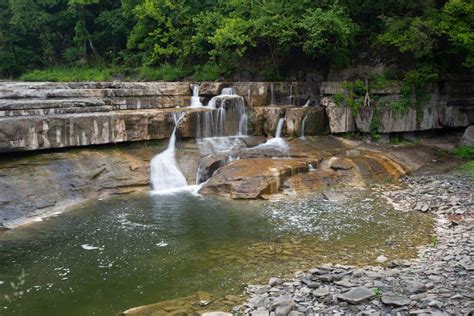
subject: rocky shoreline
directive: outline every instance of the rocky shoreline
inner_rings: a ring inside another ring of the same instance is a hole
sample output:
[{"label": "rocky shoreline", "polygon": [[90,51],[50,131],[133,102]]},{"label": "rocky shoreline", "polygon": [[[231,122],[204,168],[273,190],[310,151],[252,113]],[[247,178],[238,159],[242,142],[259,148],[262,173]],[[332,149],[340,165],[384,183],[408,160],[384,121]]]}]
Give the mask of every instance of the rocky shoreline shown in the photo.
[{"label": "rocky shoreline", "polygon": [[304,272],[297,272],[294,279],[284,281],[277,277],[271,278],[267,285],[249,285],[246,289],[249,298],[245,303],[234,308],[235,313],[257,316],[270,315],[345,315],[349,314],[366,315],[472,315],[474,311],[474,198],[474,180],[467,175],[454,173],[447,175],[425,176],[411,176],[400,179],[405,188],[381,186],[375,189],[391,204],[400,211],[414,211],[431,212],[437,219],[432,243],[419,249],[418,257],[408,261],[391,260],[383,256],[376,258],[380,265],[360,268],[329,263]]}]

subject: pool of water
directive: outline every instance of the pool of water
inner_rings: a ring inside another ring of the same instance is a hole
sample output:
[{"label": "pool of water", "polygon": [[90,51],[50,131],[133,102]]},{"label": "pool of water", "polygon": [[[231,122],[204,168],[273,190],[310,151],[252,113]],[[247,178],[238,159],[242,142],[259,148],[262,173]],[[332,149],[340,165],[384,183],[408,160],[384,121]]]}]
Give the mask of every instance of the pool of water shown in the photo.
[{"label": "pool of water", "polygon": [[112,315],[131,307],[191,295],[202,289],[216,296],[241,292],[245,284],[264,281],[268,276],[286,275],[300,269],[323,263],[373,264],[376,257],[383,254],[391,259],[412,257],[416,251],[416,246],[430,241],[432,226],[431,218],[423,214],[397,212],[367,193],[353,193],[350,201],[334,203],[315,195],[284,201],[235,201],[197,196],[186,193],[156,196],[144,194],[94,201],[43,222],[0,234],[0,314],[17,315]]}]

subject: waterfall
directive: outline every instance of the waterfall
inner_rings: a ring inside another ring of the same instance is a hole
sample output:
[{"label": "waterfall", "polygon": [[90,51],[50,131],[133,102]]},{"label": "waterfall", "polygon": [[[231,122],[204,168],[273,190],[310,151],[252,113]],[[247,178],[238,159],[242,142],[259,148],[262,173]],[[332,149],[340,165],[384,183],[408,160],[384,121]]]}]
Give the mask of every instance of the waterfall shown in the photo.
[{"label": "waterfall", "polygon": [[285,118],[280,118],[277,124],[277,128],[275,133],[275,137],[268,140],[263,144],[258,145],[257,147],[263,148],[267,147],[271,147],[278,150],[285,152],[286,152],[290,149],[289,148],[288,144],[285,139],[281,137],[285,121]]},{"label": "waterfall", "polygon": [[[196,125],[198,126],[196,137],[201,154],[206,156],[216,153],[226,153],[227,157],[223,159],[223,163],[228,162],[237,157],[232,157],[232,151],[234,147],[242,146],[242,141],[238,138],[241,136],[246,136],[248,132],[248,118],[245,107],[245,101],[243,97],[236,94],[234,88],[223,88],[220,94],[211,98],[206,107],[208,111],[198,113]],[[196,183],[199,184],[206,180],[207,176],[203,174],[203,170],[199,166],[196,176]]]},{"label": "waterfall", "polygon": [[278,122],[276,131],[275,138],[281,138],[282,131],[283,129],[283,125],[285,121],[285,118],[280,118]]},{"label": "waterfall", "polygon": [[294,105],[294,99],[293,92],[292,83],[290,83],[290,87],[288,99],[289,101],[289,105],[293,105],[292,106]]},{"label": "waterfall", "polygon": [[303,107],[309,107],[311,103],[311,98],[308,98],[308,99],[304,105]]},{"label": "waterfall", "polygon": [[301,125],[302,123],[301,130],[301,134],[300,138],[303,139],[305,139],[305,125],[307,118],[308,115],[306,114],[303,119]]},{"label": "waterfall", "polygon": [[191,103],[190,107],[201,107],[203,106],[200,100],[199,94],[200,88],[200,86],[196,84],[194,84],[193,87],[193,94],[191,99]]},{"label": "waterfall", "polygon": [[211,99],[206,107],[210,110],[197,115],[198,122],[197,123],[198,126],[197,131],[200,133],[195,136],[198,139],[214,137],[239,136],[243,136],[247,135],[248,129],[248,117],[245,108],[245,101],[243,97],[236,94],[233,88],[224,88],[220,95],[216,96]]},{"label": "waterfall", "polygon": [[270,85],[271,95],[271,101],[270,105],[276,105],[276,100],[274,90],[274,86],[273,81]]},{"label": "waterfall", "polygon": [[172,191],[181,188],[186,187],[187,183],[186,179],[179,169],[176,161],[175,154],[176,132],[179,124],[186,113],[181,112],[179,113],[173,113],[174,124],[175,124],[171,135],[167,149],[153,158],[151,162],[151,180],[153,191]]}]

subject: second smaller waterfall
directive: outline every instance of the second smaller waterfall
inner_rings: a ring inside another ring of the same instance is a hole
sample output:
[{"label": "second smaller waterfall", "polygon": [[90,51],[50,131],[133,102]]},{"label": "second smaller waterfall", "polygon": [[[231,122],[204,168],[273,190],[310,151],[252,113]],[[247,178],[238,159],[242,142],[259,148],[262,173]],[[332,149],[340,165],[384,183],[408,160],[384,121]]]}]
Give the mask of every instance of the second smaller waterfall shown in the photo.
[{"label": "second smaller waterfall", "polygon": [[289,148],[288,144],[284,138],[282,138],[283,128],[284,128],[285,118],[280,118],[277,124],[276,132],[275,133],[275,137],[268,140],[264,143],[257,146],[258,147],[270,147],[286,152]]},{"label": "second smaller waterfall", "polygon": [[191,103],[190,107],[194,107],[194,108],[198,107],[202,107],[203,105],[200,100],[199,94],[200,88],[201,87],[197,84],[194,84],[193,87],[193,94],[191,99]]},{"label": "second smaller waterfall", "polygon": [[308,115],[306,114],[303,119],[301,125],[301,133],[300,137],[301,139],[305,139],[305,125]]},{"label": "second smaller waterfall", "polygon": [[275,133],[275,138],[281,138],[281,136],[285,120],[285,118],[280,118],[277,124],[276,135]]}]

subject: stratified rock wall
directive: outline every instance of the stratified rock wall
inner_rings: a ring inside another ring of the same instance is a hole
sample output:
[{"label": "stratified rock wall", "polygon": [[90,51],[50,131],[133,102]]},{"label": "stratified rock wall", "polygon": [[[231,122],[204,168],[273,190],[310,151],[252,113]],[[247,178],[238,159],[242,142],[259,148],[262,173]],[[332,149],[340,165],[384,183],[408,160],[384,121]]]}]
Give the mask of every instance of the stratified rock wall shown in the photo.
[{"label": "stratified rock wall", "polygon": [[[180,137],[195,138],[198,127],[194,118],[196,112],[206,110],[202,108],[189,108],[193,83],[185,82],[92,82],[50,83],[0,82],[0,153],[93,145],[168,138],[172,125],[171,112],[184,111],[188,113],[179,130]],[[370,90],[379,101],[368,107],[364,107],[355,112],[352,108],[336,102],[336,96],[344,93],[344,84],[340,82],[200,82],[200,100],[205,105],[212,97],[221,93],[224,88],[232,87],[237,94],[244,97],[247,109],[249,134],[255,135],[274,136],[279,118],[285,118],[286,122],[283,131],[284,136],[299,136],[303,135],[302,122],[306,116],[304,135],[314,135],[327,132],[338,133],[359,131],[370,132],[376,127],[379,133],[408,132],[444,128],[469,126],[474,119],[474,81],[465,80],[445,82],[440,87],[436,86],[429,92],[427,105],[418,110],[410,107],[404,111],[396,110],[391,105],[400,99],[400,88],[397,86]]]},{"label": "stratified rock wall", "polygon": [[371,106],[364,106],[357,108],[351,107],[346,104],[347,92],[341,82],[322,82],[321,87],[321,105],[325,107],[329,122],[329,126],[332,133],[341,133],[358,131],[366,133],[376,130],[380,133],[409,132],[446,128],[466,127],[474,123],[474,79],[465,77],[464,80],[443,82],[439,84],[443,88],[433,85],[418,106],[398,107],[395,103],[401,101],[400,86],[394,86],[381,89],[371,89],[372,102]]}]

